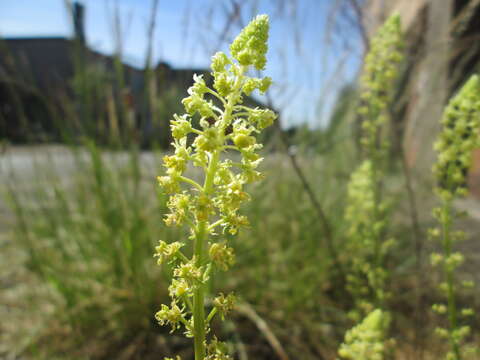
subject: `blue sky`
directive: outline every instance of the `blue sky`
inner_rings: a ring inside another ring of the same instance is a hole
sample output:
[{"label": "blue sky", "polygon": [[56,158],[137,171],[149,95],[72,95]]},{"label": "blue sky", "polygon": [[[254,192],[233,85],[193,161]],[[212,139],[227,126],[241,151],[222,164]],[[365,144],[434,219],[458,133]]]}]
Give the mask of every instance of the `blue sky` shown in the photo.
[{"label": "blue sky", "polygon": [[[276,87],[271,91],[275,98],[275,107],[281,110],[285,127],[305,122],[313,126],[320,126],[326,123],[335,96],[340,87],[353,79],[358,68],[361,50],[353,30],[348,30],[348,25],[340,31],[329,31],[327,20],[333,0],[298,0],[294,8],[291,1],[285,1],[285,7],[281,9],[279,0],[244,0],[248,5],[243,7],[241,16],[243,24],[256,13],[268,13],[271,19],[271,33],[269,57],[266,74],[274,79]],[[159,0],[154,47],[154,59],[168,62],[174,67],[207,67],[212,53],[218,49],[219,36],[223,31],[226,22],[224,8],[228,8],[230,0]],[[71,36],[72,30],[64,0],[0,0],[0,36],[6,37],[29,36]],[[124,27],[123,50],[125,60],[134,65],[143,66],[147,45],[147,25],[150,17],[151,0],[118,0],[119,10]],[[112,32],[112,11],[114,0],[83,0],[86,10],[86,35],[89,46],[108,55],[114,51]],[[219,49],[226,50],[225,44],[235,36],[241,26],[238,22],[230,30]],[[348,48],[339,36],[348,37],[351,33]]]}]

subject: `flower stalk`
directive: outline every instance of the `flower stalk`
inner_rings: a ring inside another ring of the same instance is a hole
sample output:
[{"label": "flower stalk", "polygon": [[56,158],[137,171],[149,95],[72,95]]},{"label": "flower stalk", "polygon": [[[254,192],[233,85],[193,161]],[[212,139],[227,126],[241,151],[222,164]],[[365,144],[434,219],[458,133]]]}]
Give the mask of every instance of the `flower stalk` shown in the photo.
[{"label": "flower stalk", "polygon": [[395,81],[398,75],[398,66],[402,58],[402,34],[399,14],[394,14],[384,24],[373,39],[370,50],[366,57],[364,72],[361,81],[361,105],[358,111],[362,121],[360,142],[363,161],[352,175],[348,190],[348,204],[345,216],[348,224],[349,250],[358,255],[352,259],[351,272],[347,277],[347,287],[357,304],[351,314],[356,322],[376,308],[383,309],[386,295],[385,286],[387,275],[384,266],[385,257],[393,244],[393,239],[384,239],[386,235],[388,203],[383,199],[383,181],[386,162],[386,156],[389,146],[382,133],[388,119],[388,109]]},{"label": "flower stalk", "polygon": [[[188,114],[174,115],[171,125],[175,154],[163,157],[167,175],[157,178],[166,193],[171,194],[168,205],[171,212],[165,218],[166,225],[189,226],[193,247],[191,259],[181,252],[184,242],[167,243],[160,241],[155,254],[159,263],[168,262],[174,265],[173,278],[169,290],[172,301],[170,306],[164,305],[155,317],[161,325],[169,324],[173,331],[184,325],[186,337],[194,337],[195,360],[225,360],[230,359],[222,344],[214,337],[209,341],[206,336],[210,331],[210,324],[217,314],[222,318],[233,309],[235,298],[233,294],[221,294],[208,302],[214,305],[206,317],[206,301],[210,277],[214,271],[227,271],[233,264],[235,259],[233,249],[227,246],[223,235],[227,232],[234,235],[243,227],[248,226],[248,219],[239,213],[242,204],[251,198],[244,190],[245,185],[260,180],[263,175],[256,170],[262,159],[256,152],[263,146],[257,143],[255,135],[272,124],[277,115],[269,109],[251,108],[241,105],[244,97],[257,90],[264,94],[272,83],[270,78],[254,78],[246,75],[250,65],[261,71],[265,66],[269,25],[268,16],[260,15],[245,27],[230,47],[231,58],[220,51],[212,57],[213,87],[209,87],[202,76],[194,75],[194,85],[188,89],[189,96],[182,101]],[[202,185],[184,175],[188,163],[203,169],[204,180]],[[236,151],[242,159],[235,162],[221,155]]]},{"label": "flower stalk", "polygon": [[403,39],[399,14],[394,14],[383,25],[372,40],[370,50],[366,57],[364,71],[361,81],[361,105],[358,111],[362,121],[361,128],[360,144],[363,161],[353,173],[348,188],[348,202],[345,217],[348,224],[349,252],[356,254],[350,261],[350,272],[347,276],[347,288],[354,300],[354,306],[349,315],[358,324],[345,334],[345,339],[339,350],[339,356],[344,359],[367,360],[383,360],[387,355],[391,341],[387,338],[390,316],[385,309],[387,271],[385,267],[385,258],[394,243],[393,239],[387,237],[388,211],[388,204],[383,198],[383,180],[387,153],[389,145],[382,135],[388,116],[387,108],[391,100],[392,89],[398,74],[398,66],[402,58],[401,50]]},{"label": "flower stalk", "polygon": [[[447,353],[446,360],[463,360],[465,351],[470,349],[462,346],[470,332],[470,327],[466,325],[460,325],[460,316],[468,317],[473,315],[473,309],[457,309],[457,292],[460,287],[456,275],[456,270],[464,261],[463,254],[454,250],[454,244],[465,237],[464,231],[454,231],[454,221],[457,216],[453,204],[455,199],[463,197],[468,193],[466,176],[472,162],[472,153],[474,149],[480,148],[480,81],[477,75],[473,75],[460,90],[456,96],[452,98],[445,109],[442,121],[443,128],[434,146],[438,153],[438,158],[433,170],[437,181],[436,193],[442,205],[434,209],[434,215],[440,226],[430,230],[430,237],[440,239],[442,252],[431,254],[431,262],[433,266],[440,266],[443,273],[444,280],[440,285],[440,290],[445,294],[446,304],[434,304],[431,309],[438,314],[447,316],[448,327],[435,329],[438,335],[448,340],[451,350]],[[471,281],[461,284],[471,287]]]}]

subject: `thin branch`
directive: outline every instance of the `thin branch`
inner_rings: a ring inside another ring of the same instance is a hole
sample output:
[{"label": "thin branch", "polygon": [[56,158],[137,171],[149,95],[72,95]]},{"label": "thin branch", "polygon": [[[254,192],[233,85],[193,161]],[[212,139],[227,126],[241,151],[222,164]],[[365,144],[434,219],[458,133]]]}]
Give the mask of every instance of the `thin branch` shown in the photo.
[{"label": "thin branch", "polygon": [[[305,175],[297,160],[295,152],[291,151],[291,147],[287,136],[280,126],[280,118],[274,123],[285,150],[288,155],[293,168],[301,182],[304,189],[308,196],[310,201],[316,212],[321,223],[325,237],[325,242],[330,256],[341,277],[342,281],[346,281],[346,274],[341,263],[336,249],[333,243],[334,241],[332,227],[323,208]],[[267,106],[271,108],[273,107],[273,102],[269,92],[266,93],[267,102]]]},{"label": "thin branch", "polygon": [[357,22],[357,26],[359,30],[364,46],[365,50],[365,52],[368,52],[370,45],[370,43],[368,35],[366,31],[365,26],[363,10],[361,6],[358,2],[358,0],[348,0],[348,2],[354,13],[356,17]]},{"label": "thin branch", "polygon": [[152,5],[149,24],[147,32],[147,48],[145,61],[146,61],[145,65],[145,69],[150,69],[152,65],[152,57],[153,51],[154,35],[156,26],[157,12],[159,0],[152,0]]},{"label": "thin branch", "polygon": [[245,303],[236,305],[235,309],[238,313],[243,315],[253,322],[257,327],[259,331],[263,334],[270,345],[274,351],[281,360],[288,360],[290,359],[288,355],[281,345],[281,343],[272,331],[264,319],[259,316],[252,306]]}]

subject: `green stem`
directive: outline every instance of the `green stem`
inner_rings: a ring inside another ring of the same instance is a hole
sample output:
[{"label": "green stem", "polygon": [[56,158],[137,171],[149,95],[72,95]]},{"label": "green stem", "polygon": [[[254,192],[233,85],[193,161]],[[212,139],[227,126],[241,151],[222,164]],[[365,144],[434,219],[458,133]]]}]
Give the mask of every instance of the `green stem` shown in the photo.
[{"label": "green stem", "polygon": [[[205,285],[199,281],[194,292],[193,306],[194,334],[195,360],[203,360],[205,357],[205,340],[206,338],[204,300],[205,294]],[[199,222],[195,243],[194,252],[197,266],[201,266],[203,261],[204,245],[206,241],[206,221]]]},{"label": "green stem", "polygon": [[[206,282],[198,283],[194,291],[193,302],[194,336],[195,360],[204,360],[206,355],[206,333],[205,304]],[[195,240],[194,253],[197,267],[203,266],[205,262],[205,248],[209,231],[208,227],[209,223],[208,219],[198,222]],[[242,66],[239,74],[235,83],[233,92],[228,98],[222,118],[222,124],[218,127],[222,130],[220,136],[224,139],[224,130],[231,120],[232,114],[236,99],[237,93],[241,87],[241,76],[246,68]],[[204,185],[202,189],[205,196],[210,196],[213,190],[214,178],[220,159],[220,148],[212,153],[206,173]]]},{"label": "green stem", "polygon": [[206,321],[208,325],[209,322],[210,324],[210,322],[213,318],[217,312],[217,308],[214,307],[209,314]]},{"label": "green stem", "polygon": [[179,249],[175,254],[176,257],[182,261],[186,263],[190,261],[189,260]]},{"label": "green stem", "polygon": [[[383,234],[379,233],[377,229],[374,229],[375,233],[375,270],[374,268],[375,276],[375,293],[376,291],[375,297],[378,308],[384,310],[384,299],[385,293],[384,275],[383,273],[384,269],[382,252],[381,248],[382,244],[382,236]],[[374,180],[375,204],[375,213],[374,222],[380,222],[385,221],[380,207],[382,199],[381,198],[381,184],[378,178],[378,173],[375,166]]]},{"label": "green stem", "polygon": [[221,219],[219,220],[214,223],[209,225],[208,230],[211,231],[212,231],[217,227],[221,225],[222,225],[223,221],[223,219]]},{"label": "green stem", "polygon": [[[205,356],[206,325],[205,320],[205,308],[204,308],[206,284],[204,283],[198,283],[194,292],[193,307],[194,331],[195,360],[204,360]],[[198,222],[198,224],[194,249],[194,254],[196,261],[196,266],[200,267],[205,263],[205,245],[207,241],[208,231],[208,220]],[[215,151],[210,160],[204,184],[203,191],[207,196],[212,192],[214,176],[216,172],[219,159],[219,152]]]},{"label": "green stem", "polygon": [[179,176],[178,179],[181,181],[191,185],[195,188],[200,191],[203,191],[203,189],[198,183],[191,179],[187,178],[183,176]]},{"label": "green stem", "polygon": [[[454,284],[454,269],[448,265],[448,261],[445,261],[444,264],[444,269],[447,285],[447,302],[449,326],[449,338],[454,355],[456,360],[461,360],[460,345],[453,335],[454,331],[457,329],[457,313]],[[452,253],[451,223],[451,205],[450,201],[444,200],[443,207],[442,231],[444,252],[445,260],[449,259]]]}]

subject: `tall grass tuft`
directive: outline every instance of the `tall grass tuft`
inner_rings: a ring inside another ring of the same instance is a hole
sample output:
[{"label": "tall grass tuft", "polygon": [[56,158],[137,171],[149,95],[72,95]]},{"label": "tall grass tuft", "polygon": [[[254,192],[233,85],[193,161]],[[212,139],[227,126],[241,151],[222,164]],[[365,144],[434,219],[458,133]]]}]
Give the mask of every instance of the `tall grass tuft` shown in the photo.
[{"label": "tall grass tuft", "polygon": [[[66,331],[66,336],[61,348],[94,342],[98,345],[112,346],[116,342],[138,333],[151,331],[151,312],[166,290],[162,285],[162,274],[155,270],[151,254],[158,235],[172,239],[176,233],[161,226],[161,215],[164,211],[164,198],[148,180],[152,178],[140,165],[139,154],[135,149],[121,154],[103,153],[91,142],[84,148],[72,149],[67,157],[74,163],[73,171],[46,166],[49,175],[45,180],[48,186],[31,186],[28,191],[23,191],[11,184],[9,199],[17,219],[16,239],[28,254],[27,265],[40,280],[51,287],[56,308],[52,324],[44,335],[52,331]],[[46,175],[39,166],[36,170],[37,180]],[[153,157],[148,159],[151,167],[155,162]],[[55,338],[52,333],[47,338]]]}]

